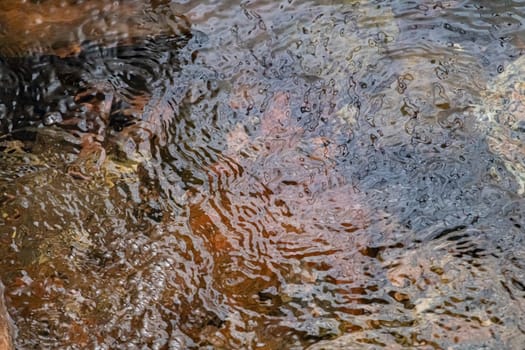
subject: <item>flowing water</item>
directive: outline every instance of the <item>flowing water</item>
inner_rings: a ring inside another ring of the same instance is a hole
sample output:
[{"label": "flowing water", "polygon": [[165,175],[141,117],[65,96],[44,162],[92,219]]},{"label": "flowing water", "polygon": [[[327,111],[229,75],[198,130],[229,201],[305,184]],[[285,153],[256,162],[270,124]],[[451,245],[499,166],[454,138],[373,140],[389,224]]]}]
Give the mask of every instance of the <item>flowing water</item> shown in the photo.
[{"label": "flowing water", "polygon": [[525,341],[525,227],[523,120],[525,93],[518,88],[525,69],[525,3],[518,1],[245,1],[19,1],[10,0],[0,3],[0,273],[8,309],[16,327],[16,349],[521,349]]}]

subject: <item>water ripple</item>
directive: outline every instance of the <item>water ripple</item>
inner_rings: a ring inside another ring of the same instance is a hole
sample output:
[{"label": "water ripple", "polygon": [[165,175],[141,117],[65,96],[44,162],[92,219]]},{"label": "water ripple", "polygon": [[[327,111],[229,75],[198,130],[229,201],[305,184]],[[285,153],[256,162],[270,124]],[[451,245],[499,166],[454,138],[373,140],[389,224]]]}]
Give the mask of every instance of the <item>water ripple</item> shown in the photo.
[{"label": "water ripple", "polygon": [[[519,2],[426,1],[410,2],[375,1],[334,4],[330,1],[283,2],[150,1],[48,1],[0,4],[0,250],[7,305],[19,329],[18,347],[119,348],[123,346],[178,349],[431,348],[471,347],[520,348],[525,338],[523,325],[524,265],[521,240],[525,217],[521,184],[519,108],[523,94],[516,79],[521,71],[523,5]],[[91,171],[69,176],[72,164]]]}]

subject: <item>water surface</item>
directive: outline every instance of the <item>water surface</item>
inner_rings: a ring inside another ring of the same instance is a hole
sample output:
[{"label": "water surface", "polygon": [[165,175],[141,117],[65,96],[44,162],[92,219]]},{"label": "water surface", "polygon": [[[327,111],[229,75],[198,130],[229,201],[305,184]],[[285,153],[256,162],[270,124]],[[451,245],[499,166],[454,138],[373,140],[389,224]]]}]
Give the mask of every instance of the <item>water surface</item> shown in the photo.
[{"label": "water surface", "polygon": [[[441,1],[396,2],[384,1],[266,1],[237,3],[228,1],[64,2],[49,0],[37,2],[6,2],[0,10],[9,16],[0,31],[1,127],[0,207],[1,275],[10,312],[18,328],[17,348],[286,349],[388,348],[455,349],[485,348],[519,349],[524,341],[525,256],[523,252],[524,200],[520,182],[523,166],[523,128],[506,128],[499,118],[503,103],[494,87],[504,87],[502,94],[521,104],[511,72],[522,70],[524,5],[519,2]],[[81,137],[94,134],[100,139],[94,152],[87,152]],[[518,124],[524,119],[517,108],[504,114]],[[72,177],[71,166],[78,165],[93,172]],[[183,38],[182,15],[190,22],[189,34]],[[99,92],[80,99],[77,95],[94,87]],[[22,23],[16,20],[22,11],[33,20]]]}]

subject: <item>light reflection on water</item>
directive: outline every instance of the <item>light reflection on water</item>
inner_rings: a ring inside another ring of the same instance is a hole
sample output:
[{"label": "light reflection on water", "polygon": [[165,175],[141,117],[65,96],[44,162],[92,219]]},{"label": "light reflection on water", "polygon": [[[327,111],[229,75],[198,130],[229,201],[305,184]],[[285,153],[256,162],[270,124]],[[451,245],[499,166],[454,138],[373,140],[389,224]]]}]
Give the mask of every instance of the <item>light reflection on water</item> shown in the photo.
[{"label": "light reflection on water", "polygon": [[[0,122],[2,127],[0,252],[7,303],[18,328],[18,348],[134,348],[284,349],[393,348],[519,348],[525,339],[522,327],[524,280],[522,245],[524,207],[519,181],[523,176],[523,153],[518,125],[523,119],[519,108],[506,112],[504,120],[495,112],[508,105],[500,95],[508,95],[519,105],[523,98],[515,73],[523,72],[521,24],[525,8],[516,2],[498,6],[488,2],[449,1],[397,4],[386,1],[352,2],[264,2],[236,4],[228,2],[147,3],[79,2],[74,5],[51,0],[34,3],[5,2],[4,13],[28,12],[40,22],[18,23],[14,14],[4,25],[2,36]],[[49,12],[55,5],[71,15],[60,20]],[[191,35],[185,31],[181,14],[191,23]],[[22,40],[15,35],[23,28],[31,33]],[[115,29],[98,32],[103,22]],[[72,164],[85,172],[71,172]]]}]

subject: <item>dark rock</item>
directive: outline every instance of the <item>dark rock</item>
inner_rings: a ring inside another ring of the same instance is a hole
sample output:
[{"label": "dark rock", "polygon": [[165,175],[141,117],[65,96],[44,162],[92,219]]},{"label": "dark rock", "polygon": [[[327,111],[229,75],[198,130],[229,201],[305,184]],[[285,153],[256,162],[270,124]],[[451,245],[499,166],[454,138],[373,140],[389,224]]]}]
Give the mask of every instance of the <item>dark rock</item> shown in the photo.
[{"label": "dark rock", "polygon": [[[153,141],[160,143],[165,139],[163,132],[173,119],[174,113],[165,109],[177,104],[176,99],[172,98],[173,82],[181,65],[179,52],[188,42],[191,37],[190,25],[185,17],[175,13],[167,6],[160,6],[147,12],[148,21],[157,25],[142,31],[143,26],[136,23],[127,27],[130,31],[128,36],[113,36],[102,33],[86,40],[64,44],[65,48],[74,47],[70,50],[34,52],[24,51],[27,55],[11,55],[0,50],[0,136],[8,137],[46,127],[56,127],[68,131],[74,144],[80,148],[75,164],[70,164],[68,173],[75,177],[88,179],[87,173],[96,173],[104,162],[108,149],[124,151],[125,155],[132,154],[138,149],[147,154]],[[129,145],[133,149],[128,150],[123,145]],[[109,135],[114,137],[108,142]]]}]

